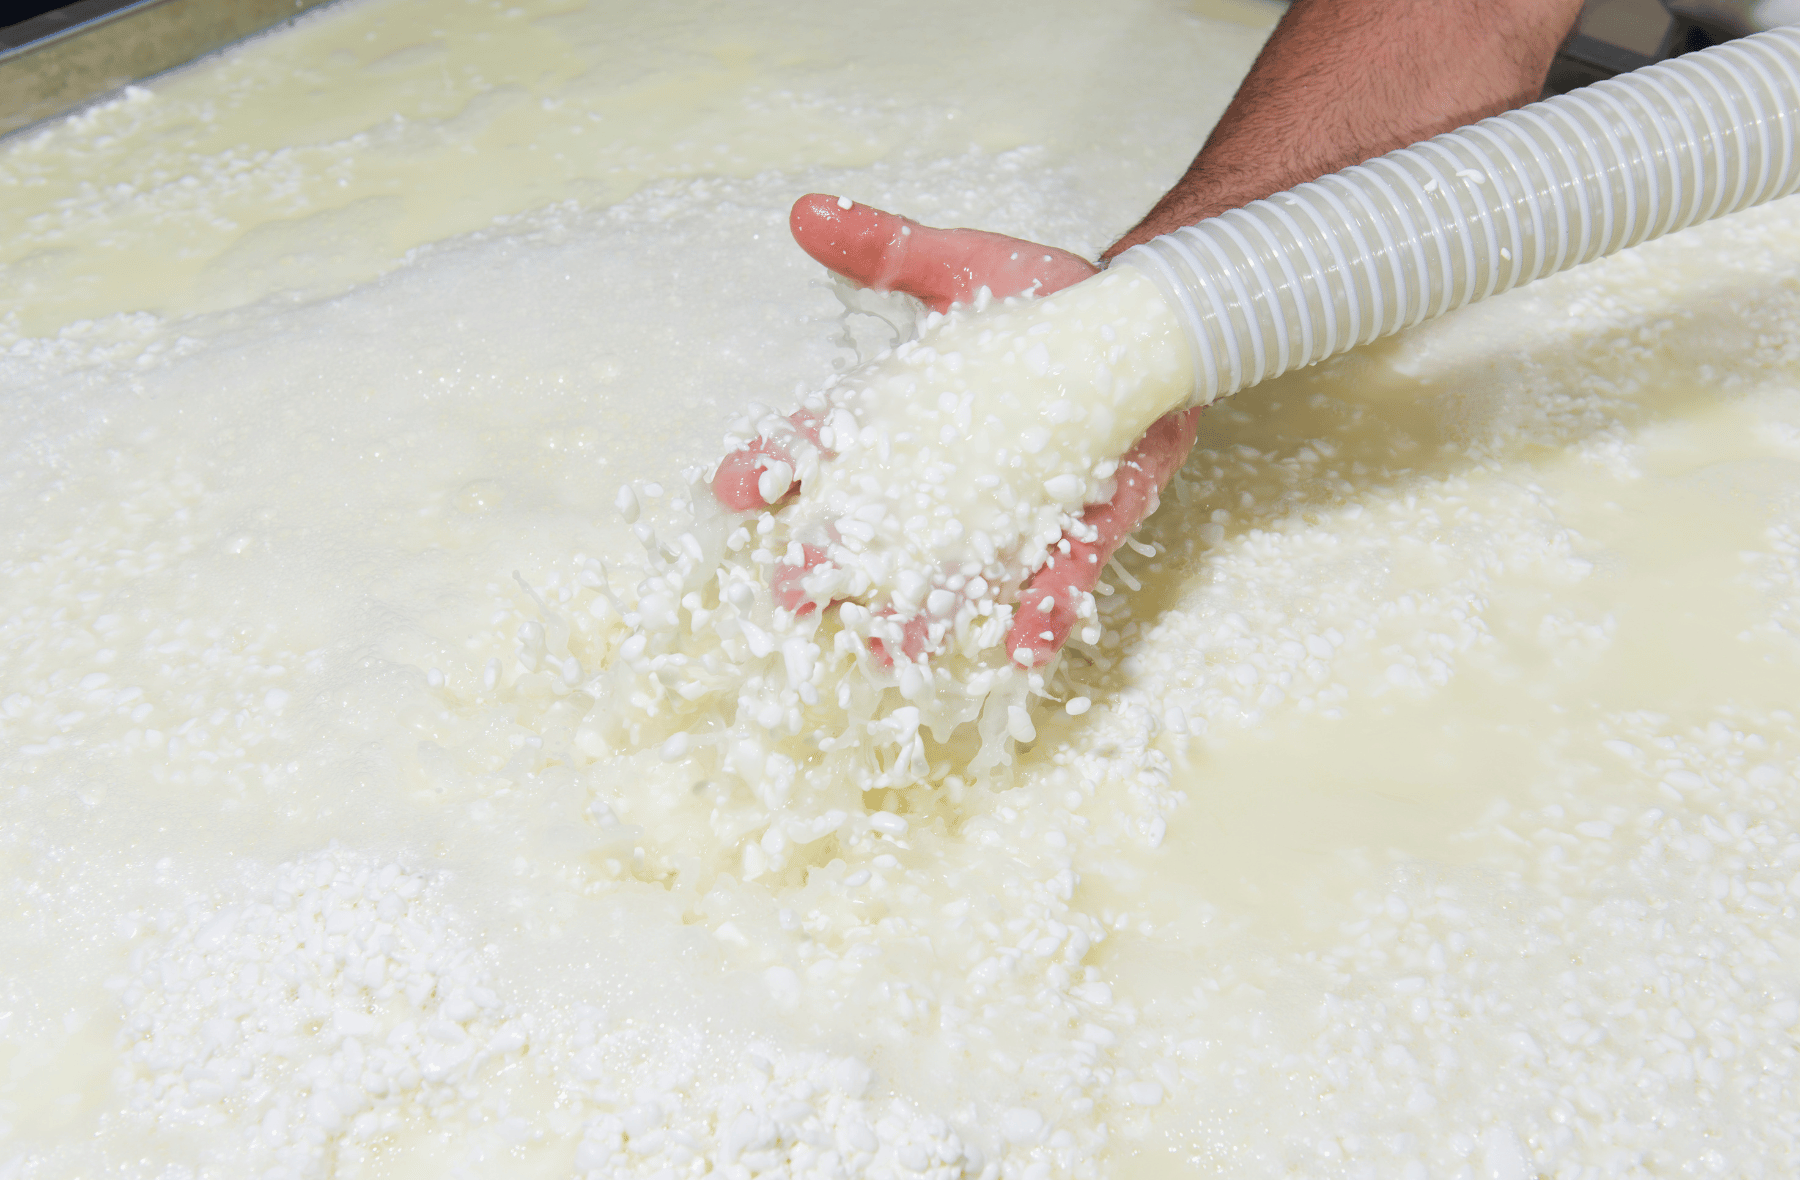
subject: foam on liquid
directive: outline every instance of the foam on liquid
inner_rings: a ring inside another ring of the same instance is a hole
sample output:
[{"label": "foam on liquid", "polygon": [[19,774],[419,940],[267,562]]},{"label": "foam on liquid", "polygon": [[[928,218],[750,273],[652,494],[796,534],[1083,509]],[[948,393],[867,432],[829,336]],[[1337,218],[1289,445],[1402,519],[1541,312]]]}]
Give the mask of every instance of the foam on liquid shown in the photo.
[{"label": "foam on liquid", "polygon": [[[1105,581],[1082,642],[1038,691],[1019,675],[977,701],[963,679],[919,686],[964,725],[905,752],[903,669],[864,668],[833,613],[778,620],[757,547],[799,532],[804,502],[744,522],[685,501],[746,403],[811,389],[886,328],[844,310],[784,231],[789,201],[813,190],[1096,252],[1183,169],[1262,33],[1160,4],[701,8],[528,3],[352,6],[0,149],[0,388],[10,423],[0,451],[0,937],[0,1175],[953,1176],[1791,1174],[1799,1170],[1794,923],[1800,919],[1800,542],[1794,202],[1726,220],[1487,303],[1210,408],[1193,458]],[[610,507],[631,481],[647,545]]]}]

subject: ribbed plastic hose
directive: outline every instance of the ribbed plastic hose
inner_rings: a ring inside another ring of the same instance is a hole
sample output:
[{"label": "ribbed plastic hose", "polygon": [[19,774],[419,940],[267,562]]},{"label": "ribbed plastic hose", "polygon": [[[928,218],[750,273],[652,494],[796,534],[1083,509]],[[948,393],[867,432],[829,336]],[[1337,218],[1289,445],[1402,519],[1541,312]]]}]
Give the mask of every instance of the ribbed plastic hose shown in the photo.
[{"label": "ribbed plastic hose", "polygon": [[1128,249],[1117,261],[1148,271],[1183,320],[1195,358],[1196,388],[1191,404],[1202,404],[1498,293],[1650,239],[1800,190],[1800,29],[1786,27],[1664,62],[1458,129]]}]

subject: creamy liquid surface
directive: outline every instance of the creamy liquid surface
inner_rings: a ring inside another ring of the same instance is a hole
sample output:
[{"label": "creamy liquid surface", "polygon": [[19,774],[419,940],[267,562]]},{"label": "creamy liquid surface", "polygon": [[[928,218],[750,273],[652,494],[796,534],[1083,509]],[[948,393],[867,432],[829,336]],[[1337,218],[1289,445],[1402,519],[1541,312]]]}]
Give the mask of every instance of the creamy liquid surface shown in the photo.
[{"label": "creamy liquid surface", "polygon": [[1078,717],[1043,702],[1008,791],[947,783],[815,802],[816,835],[753,879],[741,851],[767,808],[715,785],[698,756],[615,752],[591,679],[620,643],[600,574],[624,587],[640,545],[610,509],[621,482],[659,480],[667,500],[751,398],[773,404],[849,362],[841,309],[784,231],[788,201],[812,190],[1095,252],[1178,174],[1250,58],[1271,13],[1034,6],[955,15],[735,9],[678,21],[606,7],[347,5],[111,106],[1,145],[4,443],[0,629],[0,1175],[581,1176],[680,1174],[1211,1176],[1787,1175],[1798,1165],[1800,773],[1800,413],[1793,201],[1729,219],[1521,291],[1208,408],[1195,454],[1101,596],[1098,658],[1061,672],[1094,706]]}]

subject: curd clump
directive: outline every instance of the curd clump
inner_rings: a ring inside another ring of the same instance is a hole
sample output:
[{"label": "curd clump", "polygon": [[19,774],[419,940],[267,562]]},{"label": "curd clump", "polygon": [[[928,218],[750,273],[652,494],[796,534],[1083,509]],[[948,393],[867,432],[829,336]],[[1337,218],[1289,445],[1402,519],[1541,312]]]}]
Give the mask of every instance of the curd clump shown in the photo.
[{"label": "curd clump", "polygon": [[[601,700],[593,739],[617,750],[657,751],[665,761],[685,760],[736,802],[725,822],[742,836],[743,871],[752,876],[786,867],[792,849],[866,820],[861,793],[942,781],[980,781],[1010,763],[1012,746],[1035,739],[1027,697],[1048,692],[1045,677],[1010,663],[1002,647],[1020,587],[1065,533],[1080,535],[1082,506],[1109,497],[1118,456],[1193,388],[1191,365],[1177,322],[1151,281],[1122,270],[1041,299],[1019,298],[926,316],[917,333],[803,400],[804,432],[771,411],[743,428],[786,444],[792,461],[770,458],[761,479],[777,497],[798,474],[805,490],[791,501],[742,519],[719,510],[696,471],[680,491],[622,488],[618,503],[645,549],[640,577],[604,592],[619,625],[614,656],[588,689]],[[797,580],[804,595],[797,601],[781,592]]]},{"label": "curd clump", "polygon": [[[927,316],[919,336],[882,353],[803,401],[800,421],[767,413],[750,428],[787,446],[803,491],[779,512],[764,549],[772,564],[809,565],[799,584],[809,605],[849,601],[872,609],[843,611],[843,627],[912,656],[950,652],[974,660],[1002,643],[1020,587],[1066,534],[1083,537],[1083,507],[1110,498],[1118,459],[1159,416],[1181,405],[1194,386],[1191,356],[1175,315],[1151,279],[1128,268],[1106,273],[1042,299],[1018,298]],[[788,465],[771,462],[775,476],[788,475]]]}]

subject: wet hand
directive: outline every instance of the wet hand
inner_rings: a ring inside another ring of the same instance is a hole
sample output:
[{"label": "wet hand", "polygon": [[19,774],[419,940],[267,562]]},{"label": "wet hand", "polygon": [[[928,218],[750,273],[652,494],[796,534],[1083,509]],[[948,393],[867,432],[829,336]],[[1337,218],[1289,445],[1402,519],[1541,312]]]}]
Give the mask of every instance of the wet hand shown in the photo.
[{"label": "wet hand", "polygon": [[[928,227],[896,215],[827,195],[811,194],[794,203],[789,225],[797,243],[812,257],[854,283],[880,291],[900,291],[943,313],[953,304],[974,302],[983,287],[996,299],[1021,294],[1047,295],[1097,274],[1097,268],[1075,254],[1015,238],[973,229]],[[1178,469],[1193,443],[1198,409],[1173,412],[1156,422],[1119,461],[1112,498],[1086,507],[1080,524],[1051,549],[1048,561],[1024,585],[1005,644],[1010,658],[1029,668],[1050,662],[1068,639],[1084,603],[1116,549],[1157,506],[1160,490]],[[790,440],[765,436],[724,458],[713,478],[714,495],[728,508],[747,512],[777,503],[798,489]],[[778,606],[803,613],[815,607],[802,584],[808,571],[823,560],[824,550],[806,546],[799,562],[778,564],[771,581]],[[922,617],[897,628],[893,645],[911,659],[924,653],[926,626]],[[831,456],[819,437],[820,420],[804,411],[791,417],[792,439],[817,447],[823,459]],[[884,661],[892,656],[878,638],[870,645]]]}]

